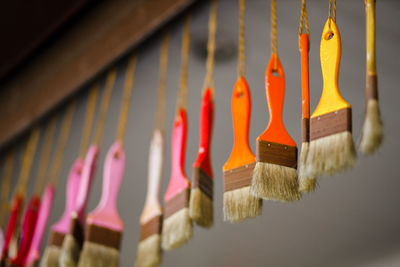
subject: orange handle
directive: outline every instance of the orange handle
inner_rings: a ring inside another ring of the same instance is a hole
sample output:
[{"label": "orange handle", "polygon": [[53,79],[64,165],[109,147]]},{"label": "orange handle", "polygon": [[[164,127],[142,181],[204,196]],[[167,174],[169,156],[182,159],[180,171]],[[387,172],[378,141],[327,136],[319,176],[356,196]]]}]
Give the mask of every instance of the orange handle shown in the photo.
[{"label": "orange handle", "polygon": [[[290,136],[285,128],[282,117],[283,108],[285,91],[285,78],[283,69],[280,60],[276,53],[273,53],[267,67],[265,78],[266,94],[268,106],[270,117],[269,123],[266,129],[257,139],[292,146],[296,146],[296,144]],[[275,70],[274,66],[277,66],[276,70]]]},{"label": "orange handle", "polygon": [[237,81],[234,88],[232,98],[232,116],[233,120],[234,142],[232,151],[230,156],[228,160],[223,167],[224,171],[252,163],[256,161],[255,155],[251,151],[248,141],[251,109],[251,99],[249,87],[244,77],[240,77]]},{"label": "orange handle", "polygon": [[301,64],[301,70],[302,92],[302,118],[309,118],[310,116],[309,94],[309,43],[309,39],[307,34],[303,33],[300,38],[300,42]]}]

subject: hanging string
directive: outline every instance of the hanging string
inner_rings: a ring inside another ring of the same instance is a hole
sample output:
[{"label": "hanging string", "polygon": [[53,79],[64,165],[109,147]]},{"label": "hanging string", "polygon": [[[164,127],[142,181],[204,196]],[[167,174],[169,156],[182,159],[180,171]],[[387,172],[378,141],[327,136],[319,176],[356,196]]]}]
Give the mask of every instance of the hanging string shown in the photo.
[{"label": "hanging string", "polygon": [[[276,2],[275,0],[271,0],[271,54],[276,54],[277,56],[277,27],[276,8]],[[277,70],[277,60],[275,60],[274,70]]]},{"label": "hanging string", "polygon": [[206,90],[208,88],[214,88],[214,82],[213,73],[215,62],[215,55],[214,57],[215,52],[216,35],[217,27],[217,0],[211,0],[210,14],[209,18],[208,31],[207,56],[206,67],[206,74],[203,87],[203,90]]},{"label": "hanging string", "polygon": [[160,79],[159,77],[158,97],[157,106],[156,110],[155,117],[154,129],[158,129],[164,132],[165,126],[165,110],[166,102],[165,104],[166,92],[166,81],[167,73],[168,59],[169,39],[169,35],[166,30],[163,35],[161,46],[160,55],[160,62],[159,71]]},{"label": "hanging string", "polygon": [[244,77],[245,73],[245,31],[244,33],[245,27],[244,21],[245,9],[245,0],[239,0],[239,39],[238,60],[238,76],[240,77]]},{"label": "hanging string", "polygon": [[94,139],[96,144],[100,147],[102,143],[104,130],[105,122],[111,96],[112,91],[114,86],[117,71],[115,67],[113,67],[108,73],[105,88],[103,93],[102,100],[100,108],[100,112],[95,133],[95,137]]},{"label": "hanging string", "polygon": [[84,158],[89,146],[89,143],[91,131],[95,115],[96,106],[98,97],[99,85],[98,83],[95,83],[91,89],[89,93],[88,100],[83,129],[80,148],[80,158]]},{"label": "hanging string", "polygon": [[124,87],[123,96],[120,114],[118,127],[117,134],[117,141],[118,139],[121,143],[123,142],[126,128],[127,121],[129,110],[129,106],[133,87],[136,64],[137,59],[136,54],[134,54],[130,57],[126,71]]},{"label": "hanging string", "polygon": [[12,172],[14,167],[14,161],[15,153],[13,147],[8,153],[6,159],[4,167],[4,172],[2,180],[1,188],[0,219],[0,227],[2,227],[4,223],[7,210],[9,206],[9,197],[11,185]]},{"label": "hanging string", "polygon": [[302,0],[302,4],[300,20],[299,27],[299,49],[301,48],[300,45],[300,39],[303,32],[303,22],[305,27],[306,33],[308,36],[308,37],[310,36],[309,31],[308,19],[307,15],[306,6],[306,0]]},{"label": "hanging string", "polygon": [[49,174],[50,175],[49,179],[49,183],[51,183],[55,188],[57,187],[64,154],[69,135],[73,117],[76,105],[76,99],[73,99],[69,105],[65,113],[61,127],[56,149],[55,155],[51,167]]},{"label": "hanging string", "polygon": [[25,196],[27,183],[30,176],[29,176],[32,164],[35,154],[37,147],[38,139],[39,141],[40,131],[41,131],[39,126],[35,126],[30,135],[29,138],[23,157],[22,161],[22,165],[19,178],[14,195],[20,195]]},{"label": "hanging string", "polygon": [[56,115],[49,121],[45,134],[44,139],[44,143],[39,162],[39,165],[36,180],[34,187],[34,194],[36,195],[40,195],[43,187],[46,175],[46,173],[49,163],[50,156],[57,124],[58,116]]},{"label": "hanging string", "polygon": [[177,111],[179,108],[186,109],[187,107],[187,82],[188,60],[189,56],[190,38],[190,14],[185,17],[183,32],[182,40],[181,63],[181,77],[177,101]]},{"label": "hanging string", "polygon": [[331,21],[332,19],[335,23],[336,21],[336,0],[333,0],[333,15],[332,12],[332,0],[329,0],[329,13],[328,17],[329,23],[328,22],[329,31],[331,31]]}]

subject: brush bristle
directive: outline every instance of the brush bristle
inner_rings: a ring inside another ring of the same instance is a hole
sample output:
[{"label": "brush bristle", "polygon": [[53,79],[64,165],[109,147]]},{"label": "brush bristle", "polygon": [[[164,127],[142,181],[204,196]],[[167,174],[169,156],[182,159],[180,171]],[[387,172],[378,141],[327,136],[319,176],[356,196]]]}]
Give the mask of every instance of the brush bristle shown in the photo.
[{"label": "brush bristle", "polygon": [[119,252],[117,249],[101,245],[96,243],[85,241],[83,246],[82,253],[79,260],[78,267],[119,267]]},{"label": "brush bristle", "polygon": [[301,195],[298,189],[298,177],[296,169],[280,165],[270,163],[262,162],[257,162],[253,172],[253,175],[251,187],[251,192],[255,197],[259,197],[267,200],[284,201],[282,202],[296,201],[300,199]]},{"label": "brush bristle", "polygon": [[355,163],[356,152],[355,151],[352,135],[349,131],[334,134],[311,141],[308,155],[306,173],[312,177],[318,177],[326,175],[330,175],[353,167]]},{"label": "brush bristle", "polygon": [[365,154],[369,155],[374,153],[381,144],[383,137],[383,130],[378,101],[375,99],[369,99],[367,105],[364,123],[362,131],[362,136],[360,144],[360,151]]},{"label": "brush bristle", "polygon": [[40,265],[40,267],[59,267],[59,259],[61,255],[61,248],[57,246],[51,245],[47,247],[46,246]]},{"label": "brush bristle", "polygon": [[162,252],[161,247],[161,235],[159,234],[154,234],[139,242],[137,250],[136,267],[154,267],[160,265],[161,261],[161,256]]},{"label": "brush bristle", "polygon": [[61,267],[74,267],[76,266],[80,256],[80,248],[77,241],[75,239],[72,235],[69,234],[65,236],[62,246],[60,260],[59,258],[59,263]]},{"label": "brush bristle", "polygon": [[203,193],[199,187],[191,189],[190,200],[190,207],[189,214],[192,219],[199,225],[208,228],[213,225],[213,200],[208,197],[205,193]]},{"label": "brush bristle", "polygon": [[303,142],[301,148],[300,156],[299,161],[298,175],[299,177],[299,191],[305,193],[309,193],[315,190],[317,183],[315,177],[310,177],[306,172],[307,159],[309,150],[309,142]]},{"label": "brush bristle", "polygon": [[39,260],[34,260],[34,261],[27,265],[24,266],[26,267],[39,267]]},{"label": "brush bristle", "polygon": [[223,204],[224,221],[228,221],[232,223],[240,222],[248,218],[253,218],[262,214],[262,200],[251,195],[250,190],[250,186],[240,188],[224,192],[223,196],[224,206]]},{"label": "brush bristle", "polygon": [[169,250],[177,248],[181,246],[189,240],[190,240],[193,234],[193,230],[192,221],[189,215],[189,208],[183,208],[176,212],[164,220],[163,224],[162,235],[162,249]]}]

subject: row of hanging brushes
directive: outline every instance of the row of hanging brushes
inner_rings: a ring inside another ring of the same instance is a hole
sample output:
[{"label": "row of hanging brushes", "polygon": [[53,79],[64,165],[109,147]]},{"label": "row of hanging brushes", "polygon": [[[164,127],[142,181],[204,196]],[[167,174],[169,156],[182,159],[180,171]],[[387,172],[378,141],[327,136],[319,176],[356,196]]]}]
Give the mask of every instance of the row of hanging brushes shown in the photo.
[{"label": "row of hanging brushes", "polygon": [[144,207],[140,220],[141,230],[136,259],[136,266],[140,267],[149,266],[158,266],[161,262],[162,249],[167,250],[178,248],[191,239],[193,232],[193,220],[200,226],[207,228],[213,226],[213,175],[211,161],[211,153],[210,149],[214,117],[214,81],[213,77],[215,44],[217,25],[217,0],[212,0],[210,9],[208,42],[207,49],[206,76],[204,80],[200,113],[200,134],[199,149],[197,158],[193,164],[192,185],[187,177],[184,170],[187,132],[187,75],[190,38],[190,19],[189,14],[185,19],[182,40],[182,48],[181,79],[177,99],[177,108],[172,131],[172,162],[170,178],[167,190],[164,196],[164,211],[160,203],[160,186],[162,174],[164,151],[165,99],[165,88],[168,52],[168,36],[166,32],[163,38],[160,55],[160,77],[158,103],[156,112],[155,127],[150,147],[149,162],[148,189]]},{"label": "row of hanging brushes", "polygon": [[[123,230],[123,224],[117,212],[117,196],[123,176],[125,163],[125,155],[122,145],[126,126],[136,61],[136,57],[132,56],[128,65],[122,105],[116,141],[111,147],[106,156],[103,179],[103,190],[101,200],[97,208],[88,215],[85,223],[85,210],[93,178],[100,146],[103,135],[104,125],[112,90],[116,75],[116,70],[112,69],[108,75],[101,105],[95,139],[95,143],[88,149],[84,162],[81,157],[76,160],[70,172],[67,187],[67,195],[65,211],[61,219],[51,227],[50,240],[41,261],[40,266],[118,266],[121,237]],[[41,242],[47,225],[62,162],[64,152],[68,139],[76,101],[72,101],[66,112],[61,128],[57,147],[50,173],[50,177],[41,200],[40,192],[46,177],[46,170],[48,165],[57,119],[52,117],[46,131],[34,192],[26,208],[22,223],[23,228],[19,229],[19,218],[22,208],[31,167],[39,139],[41,128],[37,126],[32,130],[23,159],[20,178],[14,196],[2,249],[1,266],[39,266]],[[91,91],[89,97],[81,145],[81,156],[85,155],[88,146],[95,109],[99,85],[95,85]],[[13,157],[13,152],[10,152],[5,190],[9,190]]]},{"label": "row of hanging brushes", "polygon": [[[251,151],[248,140],[251,106],[250,89],[245,79],[244,24],[245,0],[239,0],[239,54],[238,79],[235,85],[232,97],[232,110],[234,137],[234,144],[230,157],[223,167],[224,179],[224,220],[234,222],[261,215],[262,207],[262,199],[287,202],[300,200],[302,192],[310,192],[315,189],[317,177],[328,175],[352,167],[355,161],[355,151],[351,133],[351,106],[341,97],[338,87],[338,77],[341,51],[340,34],[336,25],[336,3],[329,1],[329,16],[324,28],[321,40],[321,64],[323,72],[324,87],[320,102],[310,120],[308,59],[309,47],[309,32],[305,0],[302,1],[299,35],[299,43],[301,55],[302,91],[302,146],[299,164],[299,171],[297,171],[297,146],[286,130],[282,118],[285,84],[283,68],[277,53],[276,14],[275,0],[271,0],[271,48],[272,54],[266,70],[265,82],[270,121],[266,130],[257,139],[256,157]],[[186,133],[185,125],[179,127],[181,121],[186,124],[185,113],[178,111],[173,133],[173,160],[171,179],[165,198],[166,212],[162,226],[162,210],[159,200],[160,183],[162,168],[162,139],[160,131],[155,130],[150,152],[149,179],[148,192],[141,220],[141,233],[136,262],[137,266],[157,266],[161,260],[161,246],[166,250],[178,247],[187,241],[192,235],[190,217],[203,226],[211,226],[212,219],[202,223],[201,218],[212,218],[212,180],[204,179],[202,184],[198,177],[212,177],[208,152],[204,154],[204,166],[209,172],[199,170],[195,161],[193,175],[194,190],[189,198],[196,199],[195,190],[203,189],[205,212],[197,217],[193,213],[187,214],[189,182],[184,173],[183,168]],[[363,153],[373,153],[381,143],[382,129],[377,98],[375,59],[375,5],[374,0],[366,0],[367,24],[367,105],[366,116],[360,148]],[[213,59],[213,27],[217,24],[211,20],[214,13],[210,14],[209,59]],[[203,142],[202,134],[208,137],[211,132],[211,119],[206,124],[201,117],[201,126],[208,125],[201,133],[200,142]],[[197,206],[190,203],[190,210]],[[205,144],[209,146],[209,139],[205,139]],[[164,46],[161,54],[166,54]],[[302,32],[305,23],[306,33]],[[161,58],[161,65],[166,63]]]},{"label": "row of hanging brushes", "polygon": [[[262,199],[287,202],[300,200],[302,192],[312,192],[316,187],[316,178],[333,174],[352,167],[355,162],[355,149],[353,144],[351,106],[342,97],[338,88],[338,79],[341,51],[340,34],[336,24],[336,1],[329,0],[329,16],[324,28],[321,39],[320,53],[323,78],[323,89],[321,99],[310,120],[308,59],[309,45],[309,33],[305,1],[302,1],[299,34],[299,41],[301,56],[302,90],[302,147],[299,163],[299,171],[297,171],[297,145],[286,131],[282,118],[285,84],[283,68],[277,53],[276,14],[276,0],[271,0],[271,57],[266,70],[265,80],[267,101],[270,118],[267,128],[257,139],[255,157],[248,144],[248,135],[251,103],[249,87],[244,77],[244,0],[239,0],[240,5],[239,28],[239,78],[235,85],[232,97],[232,107],[234,143],[230,157],[223,167],[224,175],[224,220],[232,222],[238,222],[261,214]],[[367,34],[367,106],[360,149],[364,154],[371,154],[378,148],[382,140],[382,124],[378,105],[375,54],[375,0],[366,0]],[[306,33],[302,32],[305,23]]]},{"label": "row of hanging brushes", "polygon": [[[248,143],[248,137],[251,103],[249,87],[244,77],[245,70],[244,49],[244,0],[239,0],[240,5],[239,28],[239,57],[238,78],[232,95],[232,110],[234,133],[234,144],[231,155],[224,167],[224,219],[233,222],[260,215],[262,204],[261,198],[286,202],[300,199],[300,193],[314,190],[317,177],[334,173],[352,166],[355,160],[355,152],[351,134],[351,107],[340,95],[337,84],[341,50],[340,35],[335,22],[335,0],[332,17],[330,0],[329,16],[321,37],[321,64],[323,72],[324,88],[319,104],[309,120],[308,62],[309,38],[305,0],[303,0],[300,21],[299,40],[301,55],[302,89],[302,147],[299,163],[299,182],[297,175],[297,146],[285,129],[282,118],[285,85],[283,69],[277,54],[276,29],[276,1],[271,1],[272,21],[271,44],[272,55],[266,70],[266,90],[270,122],[265,132],[257,138],[257,152],[255,157]],[[142,227],[137,259],[137,266],[155,266],[161,262],[161,246],[166,250],[179,247],[192,237],[192,220],[205,227],[211,227],[213,220],[213,188],[210,147],[214,108],[213,99],[213,73],[216,25],[216,1],[213,0],[210,13],[207,70],[204,86],[200,123],[200,144],[198,157],[193,166],[193,186],[190,194],[190,183],[184,172],[185,149],[187,132],[186,103],[187,86],[186,82],[189,45],[189,18],[185,22],[182,50],[182,74],[172,138],[172,167],[170,183],[164,198],[165,204],[164,216],[159,199],[160,184],[162,171],[165,115],[165,86],[168,44],[168,36],[164,37],[161,55],[159,101],[149,160],[149,181],[147,198],[140,222]],[[125,158],[121,142],[123,137],[132,85],[136,58],[132,57],[129,64],[117,140],[107,155],[105,166],[102,198],[99,205],[86,219],[86,239],[84,243],[85,210],[103,133],[104,123],[112,88],[115,81],[115,69],[109,72],[103,97],[95,141],[96,145],[90,147],[84,161],[79,158],[74,164],[68,180],[66,208],[61,220],[52,227],[50,241],[42,261],[42,266],[76,266],[79,261],[79,266],[118,266],[119,248],[123,226],[116,209],[116,198],[123,175]],[[50,151],[51,141],[47,141],[43,149],[40,168],[34,194],[26,209],[22,227],[21,239],[18,249],[14,248],[16,243],[19,217],[22,208],[27,183],[40,132],[38,127],[32,131],[24,157],[21,173],[9,218],[9,222],[2,249],[2,265],[7,258],[13,266],[35,265],[39,258],[40,245],[50,210],[57,180],[50,180],[40,204],[40,191]],[[382,125],[379,113],[375,56],[375,0],[366,0],[367,32],[367,105],[360,150],[366,154],[374,152],[382,141]],[[82,157],[87,148],[97,95],[97,85],[90,93],[81,148]],[[71,104],[64,121],[57,151],[63,151],[67,140],[74,104]],[[50,177],[58,177],[63,152],[57,152]],[[45,140],[53,140],[55,117],[49,125]],[[7,170],[9,178],[13,155],[11,151]],[[303,19],[306,26],[306,33],[302,33]]]}]

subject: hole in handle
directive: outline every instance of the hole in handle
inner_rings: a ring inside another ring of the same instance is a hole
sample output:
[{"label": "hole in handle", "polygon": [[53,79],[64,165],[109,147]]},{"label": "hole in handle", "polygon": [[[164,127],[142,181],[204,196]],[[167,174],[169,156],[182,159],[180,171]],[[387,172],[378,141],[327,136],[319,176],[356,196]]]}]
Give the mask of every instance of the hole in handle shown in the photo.
[{"label": "hole in handle", "polygon": [[280,76],[277,70],[273,70],[270,72],[274,75],[273,76],[277,77],[281,77]]},{"label": "hole in handle", "polygon": [[326,39],[324,40],[329,40],[333,38],[334,34],[332,31],[330,31],[326,33],[324,37]]},{"label": "hole in handle", "polygon": [[244,93],[242,92],[237,92],[236,95],[237,98],[239,98],[243,97]]}]

